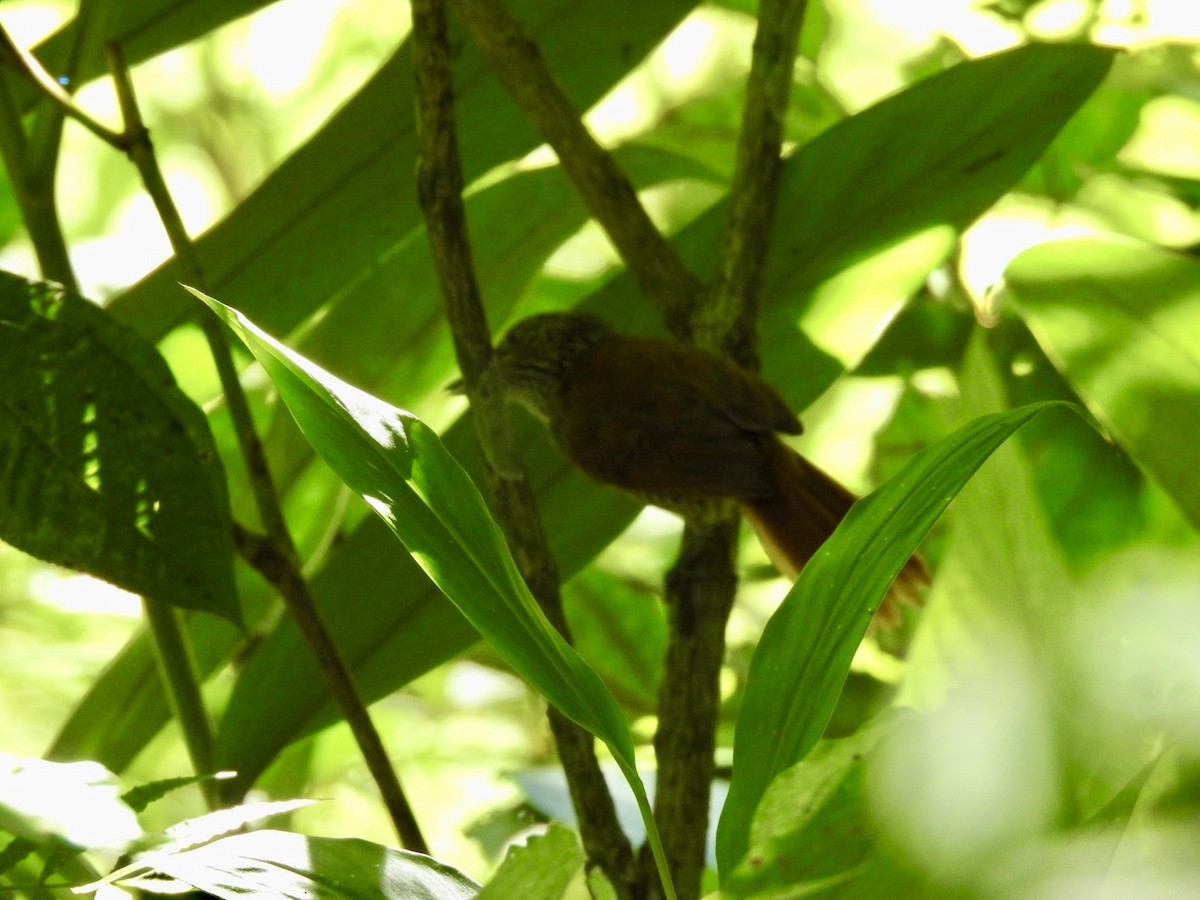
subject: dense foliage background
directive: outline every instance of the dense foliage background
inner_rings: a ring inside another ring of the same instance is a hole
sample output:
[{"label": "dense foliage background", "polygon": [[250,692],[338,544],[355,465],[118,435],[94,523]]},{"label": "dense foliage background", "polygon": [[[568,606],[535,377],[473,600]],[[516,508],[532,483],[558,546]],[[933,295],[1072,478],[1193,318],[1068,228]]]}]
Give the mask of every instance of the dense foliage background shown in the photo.
[{"label": "dense foliage background", "polygon": [[[760,330],[763,372],[801,413],[807,430],[796,446],[861,494],[888,480],[919,451],[979,417],[1050,399],[1079,405],[1040,413],[986,463],[921,545],[935,576],[924,608],[860,646],[831,722],[824,741],[770,789],[751,840],[756,864],[721,877],[728,896],[770,896],[812,881],[814,892],[860,896],[1185,896],[1197,881],[1199,577],[1200,217],[1200,25],[1182,2],[907,3],[813,1],[807,11],[786,128],[787,153]],[[74,776],[51,769],[33,791],[45,807],[20,800],[22,759],[95,760],[131,787],[192,772],[137,597],[70,570],[74,567],[178,606],[212,723],[216,766],[239,773],[230,796],[326,799],[270,820],[298,833],[396,843],[389,823],[317,668],[271,586],[235,554],[230,518],[255,533],[263,527],[185,276],[129,160],[56,111],[6,53],[0,133],[8,177],[0,186],[0,268],[20,276],[0,280],[0,539],[0,752],[0,829],[29,844],[0,851],[0,878],[28,893],[60,843],[100,851],[49,876],[56,885],[104,874],[124,839],[205,811],[200,788],[171,791],[132,820],[105,818],[101,838],[67,827],[88,818],[78,794],[52,802]],[[421,417],[473,475],[480,467],[461,399],[444,390],[458,374],[416,197],[413,63],[404,4],[153,0],[69,3],[4,2],[0,24],[103,123],[121,121],[100,49],[110,39],[124,49],[168,184],[197,243],[207,291],[331,374]],[[512,673],[300,433],[267,373],[239,348],[236,358],[310,587],[379,727],[435,858],[486,882],[513,836],[568,811],[540,698]],[[564,0],[509,4],[689,266],[707,275],[732,173],[756,4]],[[454,31],[457,112],[474,258],[493,330],[533,312],[583,304],[635,332],[660,328],[533,128],[465,37]],[[678,523],[573,474],[532,423],[520,421],[579,650],[615,694],[648,769],[666,627],[657,594],[678,542]],[[726,765],[757,639],[788,588],[747,535],[723,692],[719,764]],[[53,423],[84,426],[63,469],[36,455]],[[580,866],[572,840],[555,830],[530,868],[564,860],[564,884]],[[43,277],[100,304],[53,316]],[[131,576],[143,537],[167,560],[152,579]],[[59,231],[71,268],[47,268],[46,233]],[[67,394],[37,378],[48,360],[75,380]],[[992,57],[1038,40],[1068,44],[1041,55]],[[97,485],[127,472],[131,496],[110,497]],[[41,344],[28,310],[58,325]],[[147,529],[161,509],[172,529]]]}]

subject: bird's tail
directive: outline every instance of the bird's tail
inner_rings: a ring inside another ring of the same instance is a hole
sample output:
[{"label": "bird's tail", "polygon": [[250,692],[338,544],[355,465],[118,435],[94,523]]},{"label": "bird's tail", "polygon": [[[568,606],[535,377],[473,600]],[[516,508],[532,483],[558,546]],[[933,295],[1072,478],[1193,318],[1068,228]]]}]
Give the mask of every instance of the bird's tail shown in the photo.
[{"label": "bird's tail", "polygon": [[[776,490],[767,498],[739,501],[743,513],[754,529],[769,557],[782,574],[794,580],[803,567],[832,533],[856,500],[855,496],[825,472],[779,441],[775,446],[771,469]],[[927,568],[919,556],[913,555],[901,570],[876,614],[875,625],[890,627],[900,623],[900,603],[919,607],[922,590],[930,584]]]}]

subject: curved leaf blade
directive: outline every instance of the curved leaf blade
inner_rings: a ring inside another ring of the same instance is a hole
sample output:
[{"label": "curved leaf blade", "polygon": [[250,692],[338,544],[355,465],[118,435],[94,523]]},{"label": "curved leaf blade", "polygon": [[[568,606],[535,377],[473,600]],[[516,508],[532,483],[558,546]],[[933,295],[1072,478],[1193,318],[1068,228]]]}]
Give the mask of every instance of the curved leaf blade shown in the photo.
[{"label": "curved leaf blade", "polygon": [[674,893],[644,785],[637,774],[632,737],[620,709],[600,678],[564,640],[539,609],[522,578],[500,532],[473,482],[432,431],[415,417],[342,382],[269,337],[237,311],[189,288],[238,334],[270,376],[302,430],[330,466],[385,521],[421,567],[506,662],[562,713],[606,743],[634,792],[668,899],[673,900]]},{"label": "curved leaf blade", "polygon": [[751,663],[734,739],[734,762],[730,791],[718,829],[718,861],[721,872],[732,872],[747,850],[751,818],[773,777],[801,760],[818,741],[832,713],[853,656],[882,597],[925,534],[987,457],[1021,426],[1048,407],[1071,405],[1053,400],[977,419],[916,456],[895,478],[859,502],[808,565],[766,627]]},{"label": "curved leaf blade", "polygon": [[563,713],[613,746],[614,752],[632,761],[632,741],[618,708],[597,676],[562,639],[537,608],[480,494],[463,469],[446,451],[436,434],[416,418],[342,382],[277,343],[237,311],[193,291],[223,318],[247,345],[276,385],[302,430],[335,472],[372,507],[403,543],[424,571],[509,663]]},{"label": "curved leaf blade", "polygon": [[273,340],[236,311],[194,291],[236,331],[268,372],[303,431],[328,463],[381,516],[429,576],[510,665],[565,714],[609,744],[615,754],[632,763],[633,744],[621,712],[599,678],[562,639],[538,609],[476,487],[430,429],[414,417],[337,380]]},{"label": "curved leaf blade", "polygon": [[263,830],[227,837],[185,852],[151,856],[150,868],[224,900],[241,900],[255,897],[289,900],[318,897],[333,900],[463,900],[476,896],[480,886],[457,870],[422,854],[390,848],[360,839],[331,839],[271,830]]},{"label": "curved leaf blade", "polygon": [[233,581],[232,530],[224,475],[204,414],[179,390],[158,351],[93,304],[54,285],[30,282],[0,271],[0,382],[5,388],[0,404],[0,539],[41,559],[88,573],[130,591],[173,605],[207,611],[238,623],[239,613]]}]

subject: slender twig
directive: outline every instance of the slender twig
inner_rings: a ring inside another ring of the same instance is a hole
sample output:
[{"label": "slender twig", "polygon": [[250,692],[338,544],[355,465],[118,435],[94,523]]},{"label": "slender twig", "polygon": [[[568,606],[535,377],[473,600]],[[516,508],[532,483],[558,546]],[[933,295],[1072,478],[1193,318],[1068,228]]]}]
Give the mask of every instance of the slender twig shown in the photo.
[{"label": "slender twig", "polygon": [[[78,287],[57,210],[53,188],[53,160],[49,166],[49,178],[46,164],[37,159],[23,125],[21,112],[7,78],[0,72],[0,148],[14,193],[33,246],[43,277],[59,282],[69,290],[78,293]],[[36,61],[14,43],[4,30],[0,27],[0,63],[40,85],[35,73],[44,71]],[[41,148],[41,152],[57,155],[57,146]]]},{"label": "slender twig", "polygon": [[[456,132],[444,0],[413,0],[413,31],[416,55],[419,146],[418,193],[427,228],[433,259],[477,431],[488,464],[488,480],[498,519],[529,588],[552,623],[569,639],[560,596],[558,572],[541,525],[532,488],[522,467],[509,424],[504,398],[489,391],[480,377],[491,355],[490,335],[475,275],[461,196],[463,184]],[[591,864],[599,866],[622,898],[630,897],[635,873],[632,849],[617,820],[615,807],[596,758],[592,736],[551,707],[547,712],[580,825],[581,835]]]},{"label": "slender twig", "polygon": [[453,0],[456,10],[474,42],[488,60],[493,71],[558,156],[560,165],[594,218],[606,232],[642,293],[659,308],[671,330],[686,337],[685,319],[702,286],[681,262],[673,247],[652,223],[630,182],[607,151],[595,139],[545,63],[535,43],[528,38],[500,0]]},{"label": "slender twig", "polygon": [[[74,103],[69,87],[75,84],[86,55],[100,45],[115,0],[89,0],[80,4],[74,21],[72,46],[62,69],[52,79],[32,54],[26,54],[23,61],[41,92],[43,101],[39,106],[30,137],[30,144],[37,177],[47,184],[53,184],[57,168],[65,118],[74,118],[103,140],[113,135],[112,131],[96,121]],[[67,90],[53,90],[61,85],[68,86]]]},{"label": "slender twig", "polygon": [[[409,848],[425,852],[426,845],[409,804],[351,674],[320,617],[308,585],[300,571],[300,559],[283,516],[278,496],[224,332],[214,315],[206,315],[200,320],[211,350],[234,425],[240,449],[247,466],[258,511],[267,530],[268,544],[256,546],[251,562],[276,587],[314,655],[353,734],[402,842]],[[140,174],[160,216],[185,278],[202,290],[205,286],[204,274],[193,245],[167,187],[140,114],[129,73],[119,48],[111,43],[104,48],[124,119],[126,150]]]},{"label": "slender twig", "polygon": [[0,58],[7,65],[23,73],[40,91],[43,95],[54,103],[61,114],[73,119],[104,142],[118,149],[124,149],[123,135],[101,123],[76,104],[71,96],[31,53],[17,45],[4,29],[0,26]]}]

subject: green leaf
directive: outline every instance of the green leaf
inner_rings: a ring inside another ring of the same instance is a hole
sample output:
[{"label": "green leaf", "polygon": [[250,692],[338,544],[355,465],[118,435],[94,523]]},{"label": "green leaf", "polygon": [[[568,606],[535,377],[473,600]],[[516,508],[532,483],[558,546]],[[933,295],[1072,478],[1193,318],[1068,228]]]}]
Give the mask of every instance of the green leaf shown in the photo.
[{"label": "green leaf", "polygon": [[[364,520],[338,547],[313,581],[314,594],[332,635],[355,674],[360,689],[368,703],[381,698],[476,642],[479,634],[420,572],[410,556],[395,553],[394,537],[381,520],[374,517]],[[240,673],[217,734],[216,749],[217,765],[238,771],[238,784],[249,785],[288,743],[340,718],[294,624],[286,618],[260,645]],[[561,453],[551,445],[543,426],[516,412],[516,420],[554,556],[564,578],[570,577],[623,529],[636,513],[637,506],[618,491],[597,487],[576,469],[564,469]],[[444,437],[445,445],[470,473],[482,478],[482,466],[470,421],[458,421]],[[381,586],[375,591],[362,591],[364,580]],[[280,694],[290,697],[286,705],[276,702]]]},{"label": "green leaf", "polygon": [[[453,868],[421,854],[390,848],[359,839],[329,839],[271,830],[263,830],[224,838],[184,852],[154,856],[141,868],[162,873],[224,900],[243,900],[248,897],[288,900],[400,900],[450,900],[475,897],[480,886]],[[135,885],[144,890],[153,890],[154,880],[140,878]]]},{"label": "green leaf", "polygon": [[[775,232],[776,261],[768,276],[768,293],[805,301],[816,286],[832,279],[805,318],[826,321],[844,320],[851,336],[865,314],[887,317],[914,291],[950,248],[945,235],[963,228],[990,206],[1019,179],[1101,81],[1110,66],[1114,52],[1096,47],[1034,44],[955,66],[833,126],[797,152],[785,170]],[[813,335],[819,344],[836,351],[843,342]],[[846,308],[847,290],[858,298]],[[815,320],[804,327],[812,336]],[[863,293],[880,297],[872,303]]]},{"label": "green leaf", "polygon": [[545,834],[530,837],[525,844],[511,847],[499,869],[478,895],[481,900],[507,900],[524,897],[542,900],[556,900],[563,897],[572,878],[582,870],[585,858],[575,833],[564,826],[552,823]]},{"label": "green leaf", "polygon": [[442,445],[436,434],[414,417],[347,385],[280,345],[236,311],[194,291],[235,330],[269,374],[302,429],[329,465],[380,515],[426,573],[516,670],[570,718],[612,744],[617,755],[632,761],[632,741],[617,708],[594,672],[569,648],[537,608],[475,486]]},{"label": "green leaf", "polygon": [[[1007,658],[1011,648],[997,636],[1017,627],[1039,635],[1051,634],[1049,611],[1059,618],[1068,609],[1074,586],[1039,499],[1031,464],[1018,441],[997,448],[984,468],[959,493],[947,517],[948,528],[936,582],[907,656],[908,665],[898,702],[921,709],[936,709],[945,703],[947,691],[976,674],[985,663]],[[958,425],[1015,405],[1006,394],[1000,367],[991,346],[996,342],[995,331],[976,329],[959,371]],[[1030,423],[1026,431],[1052,426],[1086,424],[1083,418],[1056,417]]]},{"label": "green leaf", "polygon": [[155,350],[96,306],[53,285],[34,283],[0,272],[0,383],[5,386],[0,412],[0,539],[38,558],[87,573],[160,602],[211,612],[237,623],[239,615],[232,575],[232,533],[224,476],[204,415],[176,386],[167,367]]},{"label": "green leaf", "polygon": [[474,484],[429,428],[414,417],[340,381],[279,344],[235,310],[194,291],[237,332],[272,379],[304,433],[335,472],[381,516],[425,572],[504,659],[562,713],[606,743],[636,795],[661,866],[661,855],[645,790],[636,772],[632,739],[619,707],[595,672],[566,643],[538,608]]},{"label": "green leaf", "polygon": [[880,740],[892,719],[889,715],[848,738],[820,742],[806,759],[779,774],[769,786],[754,817],[750,853],[730,876],[722,881],[722,897],[735,898],[802,895],[795,887],[812,882],[849,880],[872,849],[864,791],[866,758]]},{"label": "green leaf", "polygon": [[881,599],[894,578],[933,524],[986,458],[1020,426],[1048,407],[1070,405],[1053,402],[1027,406],[1010,412],[981,417],[916,456],[895,478],[856,504],[822,549],[814,556],[767,625],[752,660],[735,734],[733,771],[730,792],[718,829],[718,869],[730,873],[746,852],[750,821],[772,777],[803,758],[818,740],[834,708],[852,658]]},{"label": "green leaf", "polygon": [[632,713],[654,715],[667,643],[667,629],[665,617],[659,598],[648,589],[593,566],[583,570],[564,585],[564,607],[575,647],[603,676],[624,707]]},{"label": "green leaf", "polygon": [[1006,292],[1047,354],[1079,394],[1093,414],[1175,502],[1194,527],[1200,528],[1200,447],[1196,439],[1196,422],[1200,420],[1200,262],[1159,248],[1125,241],[1086,239],[1040,245],[1018,256],[1005,273]]}]

